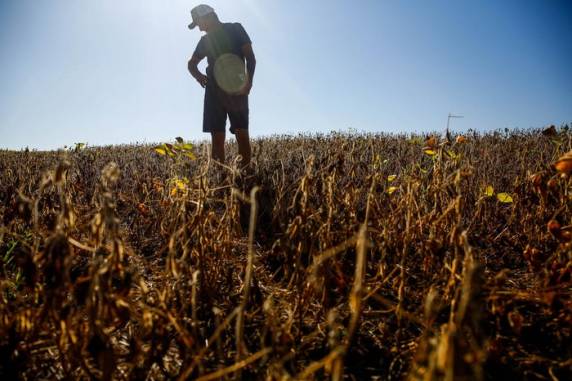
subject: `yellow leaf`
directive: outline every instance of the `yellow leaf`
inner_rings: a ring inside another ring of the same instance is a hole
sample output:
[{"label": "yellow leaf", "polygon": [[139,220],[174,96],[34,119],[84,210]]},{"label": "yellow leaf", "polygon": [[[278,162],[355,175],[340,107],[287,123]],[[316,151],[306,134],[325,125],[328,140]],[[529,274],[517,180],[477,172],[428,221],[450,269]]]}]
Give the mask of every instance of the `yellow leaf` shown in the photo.
[{"label": "yellow leaf", "polygon": [[510,194],[506,193],[498,193],[497,196],[497,198],[500,202],[505,203],[512,203],[513,201],[513,199]]},{"label": "yellow leaf", "polygon": [[454,151],[449,150],[447,151],[446,151],[448,155],[451,159],[455,159],[459,157],[458,156]]},{"label": "yellow leaf", "polygon": [[420,172],[425,174],[426,173],[429,171],[423,168],[417,163],[416,166],[419,170]]},{"label": "yellow leaf", "polygon": [[394,186],[392,186],[387,189],[387,193],[390,194],[394,193],[398,188]]},{"label": "yellow leaf", "polygon": [[484,194],[489,197],[492,197],[494,194],[494,188],[490,185],[486,186],[486,187],[484,191]]},{"label": "yellow leaf", "polygon": [[162,144],[161,148],[165,151],[168,156],[173,157],[175,156],[174,148],[172,144],[167,143],[163,143],[165,144]]},{"label": "yellow leaf", "polygon": [[389,182],[393,182],[397,177],[397,175],[390,175],[387,177],[387,181]]},{"label": "yellow leaf", "polygon": [[411,144],[414,145],[421,145],[423,144],[423,140],[419,137],[414,137],[416,138],[411,138],[407,141]]},{"label": "yellow leaf", "polygon": [[161,155],[165,155],[166,153],[165,149],[159,147],[155,147],[157,148],[154,148],[155,152]]},{"label": "yellow leaf", "polygon": [[196,156],[191,152],[185,152],[184,155],[190,159],[193,160],[197,159],[196,158]]},{"label": "yellow leaf", "polygon": [[426,149],[425,148],[424,153],[430,156],[434,156],[436,155],[436,151],[435,151],[431,149]]}]

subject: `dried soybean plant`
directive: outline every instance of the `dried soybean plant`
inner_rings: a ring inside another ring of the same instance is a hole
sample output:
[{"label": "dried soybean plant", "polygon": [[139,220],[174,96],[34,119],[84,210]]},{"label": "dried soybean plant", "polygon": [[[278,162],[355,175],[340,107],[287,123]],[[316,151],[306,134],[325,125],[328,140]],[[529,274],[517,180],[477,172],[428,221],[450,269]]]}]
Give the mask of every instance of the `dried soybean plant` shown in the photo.
[{"label": "dried soybean plant", "polygon": [[[176,143],[151,146],[80,147],[50,152],[0,152],[0,294],[0,373],[7,378],[126,379],[404,379],[440,380],[514,378],[566,379],[572,375],[570,335],[572,329],[570,175],[571,137],[566,127],[549,134],[533,131],[494,132],[486,134],[406,136],[345,134],[280,136],[253,141],[253,173],[239,172],[236,160],[225,166],[211,162],[205,145],[193,146],[178,138]],[[236,146],[229,145],[230,155],[236,155]]]}]

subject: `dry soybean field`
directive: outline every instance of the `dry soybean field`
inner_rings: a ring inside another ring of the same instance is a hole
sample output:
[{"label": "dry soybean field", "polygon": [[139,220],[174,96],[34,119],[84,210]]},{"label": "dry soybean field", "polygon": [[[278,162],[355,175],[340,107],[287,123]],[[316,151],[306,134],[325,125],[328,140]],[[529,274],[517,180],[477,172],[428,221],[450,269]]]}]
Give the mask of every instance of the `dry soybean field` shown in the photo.
[{"label": "dry soybean field", "polygon": [[[175,140],[170,144],[94,147],[79,145],[54,151],[0,151],[0,373],[2,379],[204,380],[402,380],[572,380],[572,179],[572,136],[567,126],[538,130],[419,136],[333,133],[325,135],[278,136],[253,140],[253,170],[238,171],[234,160],[222,166],[209,160],[208,145]],[[228,158],[236,157],[236,145],[228,143]]]}]

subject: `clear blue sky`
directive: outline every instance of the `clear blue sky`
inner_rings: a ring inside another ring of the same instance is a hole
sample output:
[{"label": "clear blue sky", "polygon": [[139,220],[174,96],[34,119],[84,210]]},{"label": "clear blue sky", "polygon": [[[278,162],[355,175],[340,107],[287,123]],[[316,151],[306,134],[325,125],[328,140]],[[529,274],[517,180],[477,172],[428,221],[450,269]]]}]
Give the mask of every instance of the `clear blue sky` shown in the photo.
[{"label": "clear blue sky", "polygon": [[[392,132],[443,131],[449,111],[466,117],[454,121],[454,129],[526,128],[572,121],[572,0],[289,0],[213,0],[207,3],[214,7],[222,21],[241,22],[250,35],[258,62],[251,100],[251,135],[258,136],[287,133],[345,130]],[[186,66],[202,32],[188,30],[191,9],[197,2],[178,0],[0,0],[0,148],[29,148],[50,149],[85,141],[92,145],[168,141],[177,136],[195,140],[210,138],[201,132],[203,89],[189,76]]]}]

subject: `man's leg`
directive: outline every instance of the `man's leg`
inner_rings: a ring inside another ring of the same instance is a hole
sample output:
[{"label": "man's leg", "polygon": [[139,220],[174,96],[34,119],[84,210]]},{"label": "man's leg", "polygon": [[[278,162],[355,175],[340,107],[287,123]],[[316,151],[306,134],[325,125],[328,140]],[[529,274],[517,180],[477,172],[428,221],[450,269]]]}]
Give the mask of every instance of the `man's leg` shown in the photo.
[{"label": "man's leg", "polygon": [[221,131],[217,131],[211,132],[212,142],[212,159],[220,162],[221,163],[225,163],[225,146],[224,148],[225,140],[225,130]]},{"label": "man's leg", "polygon": [[223,163],[225,162],[225,151],[224,147],[225,139],[225,128],[227,115],[221,100],[214,85],[207,85],[205,92],[204,109],[203,128],[203,132],[210,132],[212,145],[211,146],[211,156],[213,160]]},{"label": "man's leg", "polygon": [[251,149],[248,129],[236,129],[235,132],[236,138],[238,145],[238,151],[242,158],[240,165],[241,169],[249,166],[251,158]]},{"label": "man's leg", "polygon": [[249,167],[251,159],[251,150],[249,134],[249,115],[248,96],[237,96],[235,97],[230,97],[229,100],[231,107],[228,114],[231,126],[231,132],[235,134],[238,146],[238,153],[242,158],[239,164],[241,169]]}]

